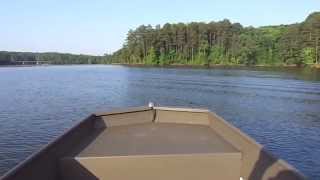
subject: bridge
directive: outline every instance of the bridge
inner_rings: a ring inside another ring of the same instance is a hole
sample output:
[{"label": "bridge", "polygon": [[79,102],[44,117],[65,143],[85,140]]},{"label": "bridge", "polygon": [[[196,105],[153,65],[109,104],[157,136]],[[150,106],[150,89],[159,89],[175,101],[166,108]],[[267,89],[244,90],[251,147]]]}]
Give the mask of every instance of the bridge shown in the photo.
[{"label": "bridge", "polygon": [[13,62],[17,65],[40,65],[51,64],[51,62],[49,61],[44,61],[38,60],[30,61],[32,60],[28,61],[15,61]]}]

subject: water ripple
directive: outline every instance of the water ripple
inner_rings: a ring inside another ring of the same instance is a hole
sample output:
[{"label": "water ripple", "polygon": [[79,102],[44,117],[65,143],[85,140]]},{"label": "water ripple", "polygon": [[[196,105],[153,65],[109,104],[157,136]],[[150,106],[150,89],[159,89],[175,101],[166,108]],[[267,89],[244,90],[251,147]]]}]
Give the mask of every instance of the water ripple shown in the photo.
[{"label": "water ripple", "polygon": [[236,70],[218,69],[213,70],[197,69],[130,68],[119,66],[51,66],[48,67],[0,68],[0,175],[52,140],[92,112],[110,109],[116,107],[137,106],[146,105],[149,101],[153,101],[161,105],[199,107],[208,108],[216,112],[254,138],[274,154],[288,161],[312,179],[320,179],[320,166],[320,118],[319,114],[320,104],[320,81],[304,81],[297,73],[269,71]]}]

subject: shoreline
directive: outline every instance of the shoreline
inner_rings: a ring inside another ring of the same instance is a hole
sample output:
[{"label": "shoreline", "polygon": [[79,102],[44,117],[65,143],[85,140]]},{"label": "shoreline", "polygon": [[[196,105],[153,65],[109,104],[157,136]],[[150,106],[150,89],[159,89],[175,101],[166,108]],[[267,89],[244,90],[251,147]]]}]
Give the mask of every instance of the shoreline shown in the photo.
[{"label": "shoreline", "polygon": [[253,69],[251,68],[258,69],[275,69],[273,68],[282,69],[304,69],[308,68],[314,70],[320,70],[320,64],[316,64],[300,66],[294,65],[252,65],[250,66],[238,64],[239,65],[225,65],[217,64],[206,66],[208,65],[194,65],[180,64],[162,65],[154,65],[140,64],[136,64],[116,63],[111,63],[111,65],[120,65],[130,67],[145,67],[164,68],[184,68],[203,69],[216,69],[214,68],[221,69]]},{"label": "shoreline", "polygon": [[320,70],[320,64],[316,64],[300,66],[294,65],[251,65],[249,66],[240,64],[232,65],[212,64],[214,65],[200,65],[180,64],[160,65],[137,64],[117,63],[111,63],[109,64],[55,64],[35,65],[0,65],[0,68],[9,67],[37,67],[58,66],[65,66],[86,65],[119,65],[129,67],[141,67],[166,68],[178,68],[205,69],[216,69],[214,68],[221,69],[267,69],[271,68],[286,69],[304,69],[308,68],[314,70]]},{"label": "shoreline", "polygon": [[320,64],[316,64],[312,65],[312,68],[319,69],[320,69]]},{"label": "shoreline", "polygon": [[44,65],[0,65],[0,68],[11,67],[41,67],[56,66],[74,66],[89,65],[112,65],[110,64],[48,64]]},{"label": "shoreline", "polygon": [[0,69],[2,67],[39,67],[50,66],[53,64],[47,64],[45,65],[0,65]]}]

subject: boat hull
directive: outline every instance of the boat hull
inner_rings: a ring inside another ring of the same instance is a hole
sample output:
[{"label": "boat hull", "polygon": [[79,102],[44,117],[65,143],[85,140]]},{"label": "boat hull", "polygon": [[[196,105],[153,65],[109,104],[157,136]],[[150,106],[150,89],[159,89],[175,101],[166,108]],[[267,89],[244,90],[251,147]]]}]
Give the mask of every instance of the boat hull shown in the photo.
[{"label": "boat hull", "polygon": [[31,179],[35,180],[80,179],[134,179],[181,179],[185,180],[198,178],[199,179],[245,179],[256,180],[265,179],[284,180],[305,179],[305,177],[294,168],[284,161],[268,153],[261,145],[214,113],[207,110],[163,107],[139,107],[122,110],[98,113],[91,115],[13,169],[3,176],[0,180],[10,180]]}]

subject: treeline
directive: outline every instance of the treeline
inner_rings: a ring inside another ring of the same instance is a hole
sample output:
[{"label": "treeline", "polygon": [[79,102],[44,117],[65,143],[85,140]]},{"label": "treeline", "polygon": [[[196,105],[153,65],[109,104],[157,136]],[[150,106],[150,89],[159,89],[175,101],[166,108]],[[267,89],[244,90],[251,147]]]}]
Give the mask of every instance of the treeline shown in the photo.
[{"label": "treeline", "polygon": [[29,64],[33,64],[37,62],[38,61],[42,64],[104,64],[108,62],[108,56],[98,56],[82,55],[78,55],[63,53],[43,53],[21,52],[16,52],[0,51],[0,65],[16,65]]},{"label": "treeline", "polygon": [[113,54],[109,59],[112,63],[151,64],[158,65],[181,64],[193,64],[200,65],[223,64],[228,65],[232,64],[255,65],[298,65],[319,63],[320,39],[320,12],[310,14],[304,22],[290,25],[270,26],[256,28],[252,27],[244,27],[238,23],[232,23],[227,19],[219,22],[201,23],[194,22],[186,24],[183,23],[158,25],[154,27],[142,25],[135,29],[128,32],[126,41],[122,48]]}]

